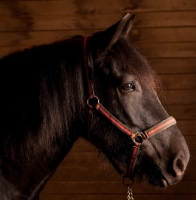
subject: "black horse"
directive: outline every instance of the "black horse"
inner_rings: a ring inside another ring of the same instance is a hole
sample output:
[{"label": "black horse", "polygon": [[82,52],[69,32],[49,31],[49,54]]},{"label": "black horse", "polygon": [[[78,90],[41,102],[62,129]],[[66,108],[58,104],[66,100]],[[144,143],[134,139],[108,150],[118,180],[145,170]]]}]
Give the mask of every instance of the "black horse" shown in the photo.
[{"label": "black horse", "polygon": [[169,116],[161,104],[157,96],[160,84],[155,74],[144,58],[133,45],[128,42],[127,35],[131,28],[134,17],[128,14],[118,22],[103,32],[98,32],[87,38],[77,36],[51,44],[38,46],[6,56],[0,60],[1,73],[0,78],[1,98],[0,169],[0,200],[32,200],[39,199],[39,194],[46,182],[72,147],[73,143],[81,136],[89,141],[104,153],[119,173],[125,177],[132,178],[137,174],[145,176],[148,182],[155,186],[164,187],[175,184],[181,180],[190,157],[186,142],[175,124],[175,120]]}]

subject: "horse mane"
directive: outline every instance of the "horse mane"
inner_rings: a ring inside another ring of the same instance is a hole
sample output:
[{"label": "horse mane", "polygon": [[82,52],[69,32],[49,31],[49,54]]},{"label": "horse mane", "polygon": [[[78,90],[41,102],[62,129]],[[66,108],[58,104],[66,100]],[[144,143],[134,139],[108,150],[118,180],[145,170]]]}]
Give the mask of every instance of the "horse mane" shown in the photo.
[{"label": "horse mane", "polygon": [[55,148],[71,148],[71,144],[63,144],[65,147],[58,146],[65,141],[75,141],[78,136],[73,130],[73,126],[77,126],[81,129],[79,121],[84,120],[84,95],[83,66],[82,68],[83,58],[82,37],[78,36],[46,45],[42,45],[23,50],[6,56],[0,60],[1,72],[1,89],[3,96],[1,99],[2,115],[5,120],[0,138],[0,145],[4,155],[9,155],[13,159],[17,154],[25,159],[29,159],[32,154],[37,154],[44,149],[45,153],[49,155]]}]

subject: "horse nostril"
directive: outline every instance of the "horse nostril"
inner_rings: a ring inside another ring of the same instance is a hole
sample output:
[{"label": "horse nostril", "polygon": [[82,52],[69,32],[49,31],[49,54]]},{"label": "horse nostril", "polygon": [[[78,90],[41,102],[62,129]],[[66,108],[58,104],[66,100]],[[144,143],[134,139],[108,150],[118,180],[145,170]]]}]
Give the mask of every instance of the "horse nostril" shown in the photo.
[{"label": "horse nostril", "polygon": [[174,177],[179,179],[182,178],[183,174],[184,174],[185,168],[186,167],[185,164],[184,160],[183,155],[179,155],[173,162],[173,175]]}]

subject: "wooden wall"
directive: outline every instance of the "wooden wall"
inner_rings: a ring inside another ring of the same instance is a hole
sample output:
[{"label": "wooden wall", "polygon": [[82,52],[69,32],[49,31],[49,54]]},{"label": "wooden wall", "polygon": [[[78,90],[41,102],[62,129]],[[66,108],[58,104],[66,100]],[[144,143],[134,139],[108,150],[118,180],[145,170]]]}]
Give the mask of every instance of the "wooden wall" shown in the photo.
[{"label": "wooden wall", "polygon": [[[173,116],[178,120],[178,124],[187,142],[191,152],[191,160],[186,173],[183,179],[180,183],[165,190],[154,188],[145,183],[136,182],[133,187],[133,191],[135,200],[161,200],[165,199],[170,200],[176,199],[181,200],[192,200],[196,199],[196,102],[196,0],[190,0],[93,0],[4,0],[0,0],[0,57],[1,57],[13,51],[34,45],[51,42],[60,39],[76,34],[89,35],[98,30],[104,29],[116,22],[127,12],[136,13],[136,18],[133,30],[130,35],[130,40],[139,47],[161,78],[165,87],[165,97],[161,99],[169,114]],[[80,139],[62,163],[46,185],[41,194],[41,200],[68,200],[85,199],[89,200],[94,199],[98,200],[111,199],[115,200],[126,199],[126,190],[122,184],[121,179],[111,166],[106,161],[102,162],[103,156],[98,156],[95,148],[85,141]]]}]

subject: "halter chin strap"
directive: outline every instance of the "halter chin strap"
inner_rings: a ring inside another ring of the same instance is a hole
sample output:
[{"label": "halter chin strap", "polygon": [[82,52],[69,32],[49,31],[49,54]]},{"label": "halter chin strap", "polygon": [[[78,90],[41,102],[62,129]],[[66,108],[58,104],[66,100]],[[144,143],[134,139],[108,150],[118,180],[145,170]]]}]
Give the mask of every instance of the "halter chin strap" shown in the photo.
[{"label": "halter chin strap", "polygon": [[[115,169],[119,172],[118,173],[124,177],[132,178],[134,168],[137,155],[139,147],[143,142],[145,139],[149,138],[162,131],[175,124],[176,124],[176,120],[172,117],[171,116],[157,124],[146,130],[141,132],[134,132],[128,127],[120,121],[107,110],[99,101],[99,99],[94,93],[91,82],[89,76],[89,71],[87,55],[86,48],[88,37],[86,37],[85,36],[83,45],[84,51],[84,57],[85,69],[88,87],[89,97],[87,100],[87,105],[89,106],[88,123],[88,132],[90,132],[90,124],[93,111],[95,109],[98,111],[120,130],[129,136],[131,140],[132,140],[134,144],[132,148],[132,155],[131,157],[129,166],[126,174],[122,171],[114,161],[110,160]],[[90,133],[88,133],[89,137],[90,139]]]}]

